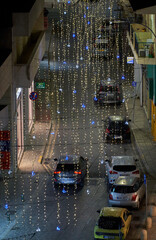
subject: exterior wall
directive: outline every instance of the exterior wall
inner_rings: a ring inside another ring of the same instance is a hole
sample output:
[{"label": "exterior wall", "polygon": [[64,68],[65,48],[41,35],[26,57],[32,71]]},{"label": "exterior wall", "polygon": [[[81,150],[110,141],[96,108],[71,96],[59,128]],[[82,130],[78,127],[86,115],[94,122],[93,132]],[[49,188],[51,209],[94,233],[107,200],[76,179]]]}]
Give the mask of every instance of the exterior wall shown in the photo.
[{"label": "exterior wall", "polygon": [[154,103],[153,102],[154,101],[150,101],[152,102],[152,107],[151,118],[151,131],[153,136],[153,140],[156,141],[156,107]]},{"label": "exterior wall", "polygon": [[134,78],[137,83],[135,90],[136,92],[135,91],[136,96],[140,98],[140,103],[141,107],[143,105],[142,96],[142,66],[139,64],[137,64],[135,58],[134,60]]},{"label": "exterior wall", "polygon": [[0,66],[0,99],[2,98],[9,87],[12,81],[12,54],[10,54],[6,59],[4,63]]}]

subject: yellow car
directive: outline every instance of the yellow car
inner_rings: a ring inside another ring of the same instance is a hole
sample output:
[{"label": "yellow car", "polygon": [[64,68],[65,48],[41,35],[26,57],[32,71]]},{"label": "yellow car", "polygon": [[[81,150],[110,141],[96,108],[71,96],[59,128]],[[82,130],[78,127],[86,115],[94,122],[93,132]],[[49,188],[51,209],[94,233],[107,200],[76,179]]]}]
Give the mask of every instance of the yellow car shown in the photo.
[{"label": "yellow car", "polygon": [[132,217],[132,213],[125,208],[111,207],[105,207],[98,211],[96,211],[100,213],[96,226],[94,228],[94,240],[102,239],[117,240],[124,240],[126,237],[129,231],[131,221]]}]

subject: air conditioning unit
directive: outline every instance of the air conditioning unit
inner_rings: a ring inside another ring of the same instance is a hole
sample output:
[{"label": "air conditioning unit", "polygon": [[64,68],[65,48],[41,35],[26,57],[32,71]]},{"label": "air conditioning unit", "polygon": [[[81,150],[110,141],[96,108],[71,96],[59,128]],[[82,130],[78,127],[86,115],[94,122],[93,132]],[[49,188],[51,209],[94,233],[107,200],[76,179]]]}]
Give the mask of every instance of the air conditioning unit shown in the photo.
[{"label": "air conditioning unit", "polygon": [[145,54],[145,50],[143,49],[139,49],[139,57],[145,57],[146,55]]}]

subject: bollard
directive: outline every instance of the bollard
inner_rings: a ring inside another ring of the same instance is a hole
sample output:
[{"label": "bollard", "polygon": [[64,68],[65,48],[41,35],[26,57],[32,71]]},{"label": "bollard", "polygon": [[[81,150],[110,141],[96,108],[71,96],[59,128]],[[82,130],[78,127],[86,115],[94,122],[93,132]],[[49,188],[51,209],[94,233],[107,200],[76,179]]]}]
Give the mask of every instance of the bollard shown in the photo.
[{"label": "bollard", "polygon": [[143,240],[147,240],[147,230],[143,229],[141,230],[140,239]]},{"label": "bollard", "polygon": [[152,228],[152,218],[151,217],[147,217],[146,222],[146,229],[148,229]]},{"label": "bollard", "polygon": [[155,207],[154,205],[150,207],[150,216],[152,217],[156,217],[156,205]]}]

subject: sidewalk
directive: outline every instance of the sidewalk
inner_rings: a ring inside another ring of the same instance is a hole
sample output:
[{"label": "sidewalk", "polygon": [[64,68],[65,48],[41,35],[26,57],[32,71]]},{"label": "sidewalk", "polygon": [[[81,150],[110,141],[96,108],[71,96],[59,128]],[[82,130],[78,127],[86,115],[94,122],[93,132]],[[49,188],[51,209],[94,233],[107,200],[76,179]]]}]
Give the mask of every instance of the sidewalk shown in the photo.
[{"label": "sidewalk", "polygon": [[36,121],[34,125],[33,130],[30,137],[29,142],[29,143],[25,149],[25,151],[21,162],[19,167],[19,171],[23,173],[29,173],[33,171],[39,173],[37,172],[41,172],[45,171],[41,163],[43,157],[46,144],[48,142],[50,129],[51,127],[51,123],[49,122],[40,122]]},{"label": "sidewalk", "polygon": [[[140,99],[135,99],[135,105],[133,97],[126,100],[126,107],[128,114],[128,116],[131,120],[132,137],[134,138],[134,143],[141,162],[141,166],[144,174],[146,174],[147,180],[147,191],[148,195],[147,200],[148,207],[147,208],[147,216],[150,216],[150,211],[151,207],[156,205],[156,169],[155,165],[156,157],[156,143],[153,139],[150,128],[144,109],[140,105]],[[152,217],[152,228],[148,229],[148,240],[156,240],[156,217]],[[139,221],[139,225],[141,225],[136,227],[139,228],[141,233],[141,229],[145,228],[145,207],[144,205],[143,210],[139,215],[140,219]]]},{"label": "sidewalk", "polygon": [[[5,179],[5,185],[9,186],[9,193],[15,197],[7,199],[6,187],[4,185],[4,181],[0,181],[1,193],[1,203],[0,208],[1,206],[0,217],[0,240],[5,238],[5,237],[10,231],[14,229],[14,228],[18,222],[18,218],[22,216],[23,209],[27,208],[27,203],[25,206],[25,199],[30,199],[26,190],[29,185],[27,185],[32,175],[34,181],[33,185],[35,185],[35,181],[40,173],[45,173],[46,170],[41,163],[42,158],[44,154],[44,150],[47,143],[49,139],[51,127],[51,122],[35,122],[32,133],[30,134],[30,138],[25,150],[19,169],[15,177],[11,176]],[[33,236],[34,233],[27,232],[27,229],[25,229],[25,236],[21,231],[21,239],[28,239],[24,237]],[[14,191],[15,183],[18,189],[18,193],[16,195]],[[20,183],[22,178],[25,183],[25,186]],[[24,190],[23,200],[21,195]],[[3,205],[3,203],[8,204],[8,207]],[[14,178],[17,180],[12,181],[12,178]]]}]

